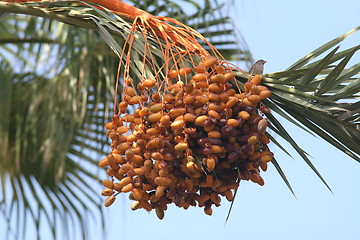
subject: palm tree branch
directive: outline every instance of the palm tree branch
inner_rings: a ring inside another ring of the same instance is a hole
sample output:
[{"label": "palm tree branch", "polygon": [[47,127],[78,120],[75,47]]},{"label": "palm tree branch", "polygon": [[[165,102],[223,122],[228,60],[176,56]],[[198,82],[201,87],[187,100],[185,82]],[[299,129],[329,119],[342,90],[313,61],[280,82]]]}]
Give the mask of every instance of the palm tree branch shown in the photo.
[{"label": "palm tree branch", "polygon": [[[345,127],[340,124],[336,124],[336,128],[334,128],[334,123],[333,119],[327,119],[329,120],[322,119],[322,125],[329,133],[326,132],[317,126],[319,121],[319,113],[311,111],[301,107],[296,107],[296,105],[291,105],[291,103],[284,101],[284,99],[278,100],[278,104],[281,104],[282,108],[304,125],[306,126],[315,133],[333,145],[338,148],[346,154],[358,161],[360,160],[359,157],[354,154],[350,149],[355,150],[353,151],[358,151],[358,139],[353,139],[352,140],[353,136],[347,137],[343,136],[344,132],[347,136],[350,134],[346,134],[346,131],[352,131],[348,129],[343,129],[343,133],[338,131]],[[300,114],[297,112],[301,110],[303,112]],[[351,130],[356,132],[356,128]],[[291,106],[289,108],[289,103]],[[306,117],[303,116],[306,115]],[[317,119],[315,120],[311,119]]]},{"label": "palm tree branch", "polygon": [[[304,57],[292,65],[286,71],[264,74],[262,84],[268,87],[273,93],[268,100],[264,102],[270,109],[292,123],[305,129],[322,138],[349,156],[358,161],[360,152],[359,144],[360,140],[360,121],[359,104],[360,80],[358,76],[360,68],[359,62],[347,69],[346,66],[353,57],[355,53],[359,50],[359,46],[352,47],[337,53],[339,47],[334,46],[339,43],[352,34],[360,29],[360,26],[325,44]],[[295,149],[302,158],[319,177],[330,190],[329,187],[304,152],[289,135],[284,127],[283,127],[271,113],[267,115],[272,124],[272,129]],[[240,72],[236,78],[242,83],[246,82],[247,78]],[[333,47],[336,47],[322,58],[318,60],[314,59]],[[281,145],[275,143],[278,147]]]},{"label": "palm tree branch", "polygon": [[356,47],[332,70],[330,74],[328,74],[324,80],[320,82],[316,89],[314,93],[314,95],[318,96],[324,93],[338,85],[343,81],[347,81],[347,77],[343,77],[341,80],[337,79],[339,76],[343,71],[346,65],[350,60],[355,53],[356,51],[360,49],[360,45]]},{"label": "palm tree branch", "polygon": [[298,145],[283,127],[277,119],[275,118],[270,114],[266,114],[266,115],[275,128],[276,127],[279,131],[278,132],[278,134],[288,142],[291,144],[291,145],[302,158],[306,163],[314,172],[320,179],[331,192],[332,192],[331,188],[329,186],[321,175],[316,168],[309,159],[306,152],[298,146]]},{"label": "palm tree branch", "polygon": [[308,63],[315,58],[319,56],[331,48],[335,46],[344,40],[351,35],[359,30],[360,30],[360,26],[359,26],[354,29],[351,30],[343,35],[340,36],[332,40],[313,51],[293,64],[288,68],[285,70],[292,70],[297,69],[302,67]]}]

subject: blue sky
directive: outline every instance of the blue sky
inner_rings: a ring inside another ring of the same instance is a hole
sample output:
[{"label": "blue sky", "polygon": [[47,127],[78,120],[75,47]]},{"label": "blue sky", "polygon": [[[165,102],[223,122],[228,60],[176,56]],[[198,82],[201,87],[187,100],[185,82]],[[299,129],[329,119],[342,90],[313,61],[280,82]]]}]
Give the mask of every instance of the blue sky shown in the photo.
[{"label": "blue sky", "polygon": [[[113,240],[117,236],[124,236],[124,240],[134,237],[150,239],[167,238],[175,240],[192,239],[240,239],[253,240],[257,239],[272,240],[290,239],[294,240],[337,239],[359,239],[360,234],[358,226],[360,219],[360,193],[358,185],[360,181],[360,164],[323,141],[308,135],[283,121],[292,136],[312,157],[313,162],[332,189],[332,194],[295,152],[293,159],[279,151],[275,151],[276,157],[292,185],[297,197],[292,196],[272,165],[263,176],[265,180],[265,186],[261,187],[250,182],[243,182],[240,187],[230,219],[225,226],[224,223],[229,206],[226,200],[222,200],[222,206],[214,209],[211,217],[204,214],[202,209],[192,208],[186,211],[172,207],[167,210],[164,220],[158,220],[154,213],[148,214],[143,211],[132,212],[129,210],[130,202],[126,200],[116,202],[110,215],[114,222],[114,214],[118,220],[112,224],[114,229],[119,229],[120,234],[115,231],[108,237]],[[245,0],[236,2],[236,8],[231,9],[237,25],[246,40],[255,59],[264,59],[268,61],[265,66],[265,72],[272,72],[284,70],[297,60],[318,47],[356,27],[360,22],[360,1],[285,1]],[[342,49],[360,44],[360,34],[357,33],[341,44]],[[358,52],[351,63],[360,62],[360,57]]]},{"label": "blue sky", "polygon": [[[265,186],[261,187],[250,182],[242,182],[228,223],[224,225],[229,205],[224,198],[221,207],[213,209],[213,214],[210,218],[199,208],[191,208],[186,211],[172,206],[166,211],[164,220],[158,220],[154,212],[148,213],[142,210],[130,211],[130,202],[125,196],[117,200],[112,207],[106,210],[108,229],[108,239],[167,239],[178,240],[207,239],[286,240],[344,239],[351,240],[359,239],[360,231],[358,227],[360,220],[360,164],[323,141],[309,135],[282,121],[299,145],[308,151],[314,164],[333,190],[333,194],[328,190],[300,157],[293,152],[293,159],[279,151],[274,150],[276,157],[293,187],[297,198],[292,195],[274,168],[270,166],[267,172],[262,175],[265,180]],[[261,58],[268,61],[265,66],[265,72],[282,71],[297,60],[326,42],[360,25],[360,1],[355,0],[329,1],[288,1],[244,0],[235,2],[237,7],[231,10],[237,26],[246,40],[255,59]],[[341,44],[343,49],[360,43],[360,33],[357,33]],[[360,62],[360,56],[358,52],[351,63]],[[96,225],[90,227],[96,230]],[[0,233],[4,228],[0,227]]]}]

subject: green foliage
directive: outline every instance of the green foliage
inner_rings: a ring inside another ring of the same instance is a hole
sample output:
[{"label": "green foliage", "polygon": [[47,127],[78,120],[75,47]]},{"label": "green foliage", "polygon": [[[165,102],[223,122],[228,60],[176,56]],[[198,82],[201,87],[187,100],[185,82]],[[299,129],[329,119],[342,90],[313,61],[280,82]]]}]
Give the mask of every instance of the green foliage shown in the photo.
[{"label": "green foliage", "polygon": [[[264,103],[273,111],[265,115],[270,119],[272,131],[282,138],[292,146],[301,157],[318,176],[330,190],[330,188],[310,160],[307,153],[297,144],[282,125],[276,118],[280,116],[306,131],[322,138],[355,160],[360,162],[360,111],[359,104],[360,80],[359,76],[360,68],[359,62],[350,67],[346,68],[347,63],[351,60],[355,53],[360,49],[360,45],[338,52],[339,47],[334,47],[355,32],[359,30],[360,26],[325,44],[307,55],[292,65],[285,71],[265,74],[262,84],[272,90],[273,94]],[[273,162],[280,174],[291,191],[293,192],[290,185],[275,159]],[[239,74],[239,80],[243,83],[248,80],[246,77]],[[272,139],[277,146],[284,150],[282,145]],[[325,57],[318,59],[316,58],[325,53]],[[326,52],[332,48],[333,50],[328,53]]]}]

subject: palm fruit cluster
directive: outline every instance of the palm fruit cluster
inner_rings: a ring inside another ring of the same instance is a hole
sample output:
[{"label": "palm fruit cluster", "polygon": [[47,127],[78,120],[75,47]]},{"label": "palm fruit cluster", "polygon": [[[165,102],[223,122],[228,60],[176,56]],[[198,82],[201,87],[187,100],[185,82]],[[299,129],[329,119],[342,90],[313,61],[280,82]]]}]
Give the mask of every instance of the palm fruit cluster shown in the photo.
[{"label": "palm fruit cluster", "polygon": [[144,79],[135,86],[131,80],[125,80],[123,99],[119,104],[119,114],[113,116],[112,121],[106,124],[107,135],[112,141],[110,154],[99,163],[99,167],[107,167],[106,173],[112,179],[102,181],[105,188],[101,194],[106,197],[105,206],[110,206],[115,200],[117,194],[130,192],[130,197],[133,201],[131,208],[134,210],[142,208],[148,211],[155,209],[157,216],[162,219],[168,204],[172,203],[187,210],[191,206],[204,207],[205,214],[212,215],[212,205],[219,206],[223,195],[229,201],[233,201],[233,193],[238,187],[241,180],[249,180],[260,185],[265,183],[259,171],[266,171],[268,162],[272,160],[273,154],[268,148],[269,139],[265,134],[268,123],[259,110],[262,100],[270,96],[271,91],[260,84],[262,76],[256,75],[244,84],[244,91],[240,92],[239,88],[234,87],[235,75],[229,68],[225,68],[215,57],[208,56],[198,65],[193,68],[184,68],[169,71],[165,80],[160,82],[153,79]]}]

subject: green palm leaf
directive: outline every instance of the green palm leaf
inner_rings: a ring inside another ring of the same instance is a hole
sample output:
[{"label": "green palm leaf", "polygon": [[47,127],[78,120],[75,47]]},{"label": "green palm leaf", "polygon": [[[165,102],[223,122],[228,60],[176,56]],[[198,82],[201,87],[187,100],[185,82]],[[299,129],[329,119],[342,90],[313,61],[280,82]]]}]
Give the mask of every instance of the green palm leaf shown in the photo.
[{"label": "green palm leaf", "polygon": [[[360,26],[325,44],[307,55],[292,65],[286,71],[264,74],[263,84],[273,91],[272,97],[263,102],[273,111],[299,127],[322,138],[355,160],[360,162],[360,126],[359,115],[360,69],[359,63],[358,63],[346,69],[346,65],[360,48],[360,45],[338,52],[339,48],[335,46],[355,32],[359,30]],[[293,147],[302,158],[324,183],[330,190],[330,188],[307,156],[306,152],[293,140],[286,130],[276,119],[272,113],[266,115],[272,124],[272,129],[281,137]],[[288,182],[285,178],[277,163],[276,165],[280,174],[292,192],[293,192]],[[332,47],[336,47],[323,58],[316,60],[317,57],[323,54]],[[244,83],[247,79],[243,75],[239,74],[238,80]],[[278,143],[275,144],[282,149],[285,149]]]}]

